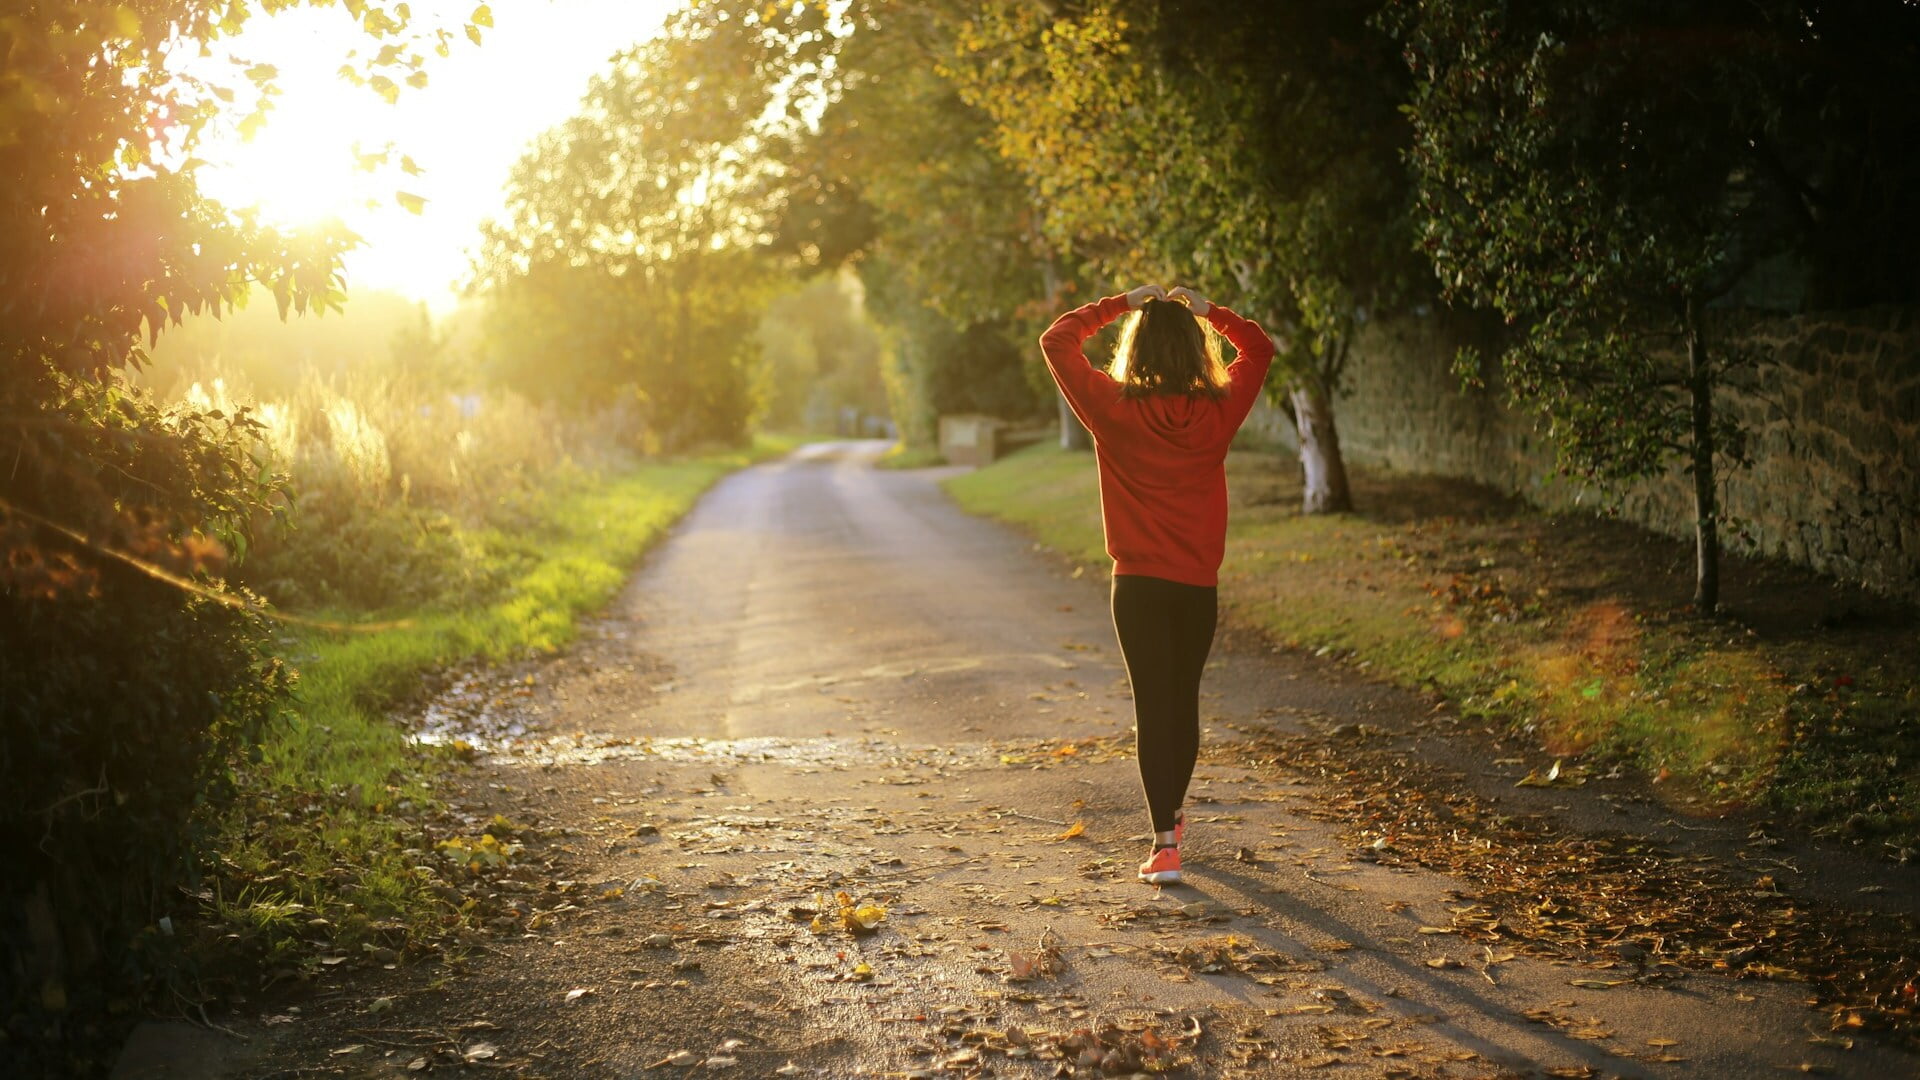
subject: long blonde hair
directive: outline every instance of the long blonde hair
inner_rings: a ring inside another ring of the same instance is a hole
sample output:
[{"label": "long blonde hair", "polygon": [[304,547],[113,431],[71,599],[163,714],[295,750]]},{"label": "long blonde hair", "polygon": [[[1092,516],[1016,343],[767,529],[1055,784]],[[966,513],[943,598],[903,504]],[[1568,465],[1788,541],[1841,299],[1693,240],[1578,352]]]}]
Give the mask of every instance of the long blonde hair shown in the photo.
[{"label": "long blonde hair", "polygon": [[1217,397],[1223,394],[1229,382],[1216,335],[1209,333],[1185,303],[1150,299],[1124,322],[1109,371],[1127,397],[1143,397],[1158,394],[1178,394]]}]

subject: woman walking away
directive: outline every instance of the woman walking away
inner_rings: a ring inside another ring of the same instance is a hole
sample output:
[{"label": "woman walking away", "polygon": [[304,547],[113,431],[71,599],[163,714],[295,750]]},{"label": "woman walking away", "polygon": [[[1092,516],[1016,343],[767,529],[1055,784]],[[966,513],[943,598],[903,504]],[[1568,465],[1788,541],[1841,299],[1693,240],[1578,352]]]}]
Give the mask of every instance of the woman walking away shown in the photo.
[{"label": "woman walking away", "polygon": [[[1140,880],[1161,885],[1179,881],[1184,799],[1197,756],[1199,737],[1199,686],[1215,629],[1217,572],[1224,553],[1227,507],[1224,460],[1230,441],[1250,411],[1269,368],[1275,346],[1258,325],[1185,289],[1145,285],[1060,315],[1040,338],[1047,364],[1072,410],[1094,437],[1107,551],[1114,561],[1111,597],[1112,614],[1134,699],[1137,759],[1154,832],[1153,853],[1139,868]],[[1108,370],[1089,363],[1082,346],[1096,331],[1131,310]],[[1202,318],[1227,338],[1238,354],[1231,366],[1223,366],[1215,339],[1199,324]]]}]

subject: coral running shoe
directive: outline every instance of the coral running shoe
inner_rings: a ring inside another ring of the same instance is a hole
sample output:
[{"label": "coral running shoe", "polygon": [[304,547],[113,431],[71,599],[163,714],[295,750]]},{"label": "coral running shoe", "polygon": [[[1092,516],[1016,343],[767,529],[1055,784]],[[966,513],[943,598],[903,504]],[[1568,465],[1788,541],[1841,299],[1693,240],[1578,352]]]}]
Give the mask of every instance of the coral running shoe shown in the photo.
[{"label": "coral running shoe", "polygon": [[1181,865],[1178,847],[1165,847],[1154,851],[1151,857],[1140,865],[1137,877],[1143,882],[1159,885],[1177,883],[1181,881]]}]

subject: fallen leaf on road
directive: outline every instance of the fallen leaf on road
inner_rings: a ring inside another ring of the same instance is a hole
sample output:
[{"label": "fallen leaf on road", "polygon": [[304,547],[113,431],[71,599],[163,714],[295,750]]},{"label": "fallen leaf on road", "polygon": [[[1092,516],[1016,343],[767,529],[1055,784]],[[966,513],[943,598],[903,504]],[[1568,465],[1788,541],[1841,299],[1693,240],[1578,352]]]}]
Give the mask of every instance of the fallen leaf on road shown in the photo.
[{"label": "fallen leaf on road", "polygon": [[1075,821],[1071,826],[1057,836],[1056,839],[1063,840],[1071,839],[1083,835],[1086,829],[1084,821]]},{"label": "fallen leaf on road", "polygon": [[1009,951],[1009,963],[1011,972],[1010,979],[1016,981],[1026,980],[1033,977],[1038,966],[1037,959],[1030,954],[1016,951]]},{"label": "fallen leaf on road", "polygon": [[575,988],[567,992],[564,997],[564,1004],[574,1004],[582,999],[595,993],[592,988]]},{"label": "fallen leaf on road", "polygon": [[856,902],[848,892],[840,891],[835,894],[834,902],[830,903],[823,897],[816,897],[815,907],[822,913],[814,916],[808,926],[813,933],[824,933],[836,929],[843,929],[856,936],[874,932],[888,915],[885,907],[871,900]]},{"label": "fallen leaf on road", "polygon": [[498,1052],[496,1046],[489,1042],[477,1042],[466,1049],[462,1056],[467,1062],[490,1060],[496,1057]]}]

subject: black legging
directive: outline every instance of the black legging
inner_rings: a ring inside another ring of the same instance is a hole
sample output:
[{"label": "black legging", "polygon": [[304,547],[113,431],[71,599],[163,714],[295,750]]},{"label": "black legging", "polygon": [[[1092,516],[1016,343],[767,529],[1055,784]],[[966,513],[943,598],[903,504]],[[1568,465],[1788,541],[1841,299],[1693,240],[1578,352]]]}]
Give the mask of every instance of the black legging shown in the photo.
[{"label": "black legging", "polygon": [[1217,588],[1194,586],[1148,576],[1115,575],[1112,584],[1112,614],[1134,698],[1137,757],[1154,831],[1172,831],[1195,765],[1199,741],[1199,686],[1215,629],[1217,614]]}]

